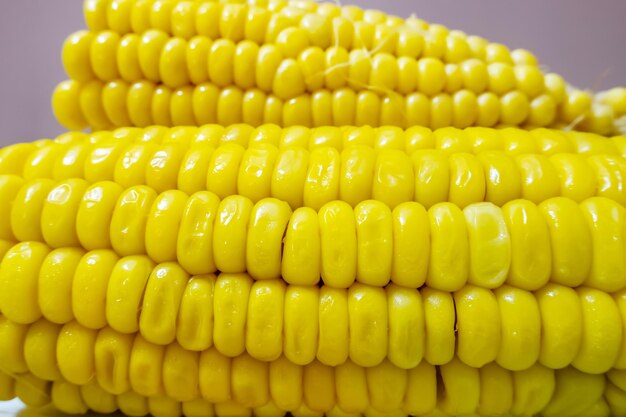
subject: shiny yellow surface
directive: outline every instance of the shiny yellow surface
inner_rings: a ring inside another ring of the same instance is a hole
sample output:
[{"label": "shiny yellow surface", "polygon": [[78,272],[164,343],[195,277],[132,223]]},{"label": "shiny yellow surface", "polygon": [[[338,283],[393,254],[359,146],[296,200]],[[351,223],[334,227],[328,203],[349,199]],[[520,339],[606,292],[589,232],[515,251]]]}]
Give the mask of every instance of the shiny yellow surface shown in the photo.
[{"label": "shiny yellow surface", "polygon": [[69,35],[60,56],[68,78],[52,94],[52,107],[59,122],[76,132],[0,149],[0,401],[18,397],[35,415],[41,406],[72,414],[92,412],[158,417],[265,416],[468,416],[489,415],[602,416],[626,414],[626,347],[625,144],[616,121],[626,113],[623,88],[594,94],[571,87],[558,75],[544,72],[534,55],[411,16],[406,20],[377,10],[303,0],[257,0],[209,2],[182,0],[85,0],[83,9],[88,29]]}]

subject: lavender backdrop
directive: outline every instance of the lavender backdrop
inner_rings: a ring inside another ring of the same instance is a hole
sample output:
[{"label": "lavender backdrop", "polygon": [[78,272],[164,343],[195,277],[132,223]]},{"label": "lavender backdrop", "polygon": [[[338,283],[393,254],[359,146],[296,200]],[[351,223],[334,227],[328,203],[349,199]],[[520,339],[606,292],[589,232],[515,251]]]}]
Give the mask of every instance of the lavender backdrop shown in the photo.
[{"label": "lavender backdrop", "polygon": [[[533,0],[513,1],[491,0],[390,0],[383,2],[375,0],[349,0],[363,7],[378,8],[402,16],[407,16],[413,12],[429,21],[439,23],[506,44],[512,48],[523,47],[535,52],[542,64],[563,75],[578,87],[601,89],[626,84],[626,0]],[[54,136],[63,131],[54,118],[50,108],[50,97],[55,85],[66,77],[61,64],[60,51],[65,37],[72,32],[85,26],[82,17],[82,0],[3,0],[0,15],[0,145]]]}]

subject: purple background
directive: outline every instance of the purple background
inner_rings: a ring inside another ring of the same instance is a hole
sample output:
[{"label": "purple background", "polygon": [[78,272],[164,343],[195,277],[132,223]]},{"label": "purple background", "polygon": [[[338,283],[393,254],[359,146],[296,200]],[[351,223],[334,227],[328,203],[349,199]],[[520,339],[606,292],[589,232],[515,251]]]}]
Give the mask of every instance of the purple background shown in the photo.
[{"label": "purple background", "polygon": [[[583,88],[603,89],[626,84],[626,0],[531,0],[513,1],[491,0],[411,0],[391,0],[383,2],[372,0],[352,0],[352,3],[365,7],[382,8],[387,12],[406,17],[413,12],[424,19],[503,43],[512,48],[522,47],[533,51],[544,66],[563,75],[569,82]],[[82,16],[82,0],[5,0],[0,11],[0,145],[55,136],[64,130],[54,119],[50,106],[51,93],[58,82],[66,78],[61,63],[60,52],[65,36],[85,26]]]}]

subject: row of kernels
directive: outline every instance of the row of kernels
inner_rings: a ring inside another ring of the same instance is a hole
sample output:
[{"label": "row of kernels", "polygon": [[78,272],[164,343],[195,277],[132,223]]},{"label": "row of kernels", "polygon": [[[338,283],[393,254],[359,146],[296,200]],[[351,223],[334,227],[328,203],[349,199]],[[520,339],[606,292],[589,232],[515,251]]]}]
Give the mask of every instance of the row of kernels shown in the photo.
[{"label": "row of kernels", "polygon": [[255,201],[272,196],[287,201],[294,209],[303,205],[318,209],[330,200],[341,199],[353,206],[371,197],[393,207],[403,202],[416,201],[428,208],[439,202],[450,201],[462,207],[474,202],[487,201],[500,205],[517,198],[525,198],[537,203],[561,194],[578,202],[595,195],[605,196],[625,205],[622,183],[624,164],[619,153],[620,137],[614,141],[582,133],[563,134],[547,130],[536,130],[531,133],[515,130],[469,129],[465,130],[441,129],[433,133],[423,128],[413,128],[404,132],[396,128],[321,128],[310,130],[302,128],[281,129],[270,124],[256,129],[246,125],[234,125],[228,128],[209,125],[200,128],[179,127],[175,128],[119,129],[113,132],[99,132],[88,136],[81,133],[69,133],[50,143],[13,145],[0,151],[0,173],[20,176],[27,180],[84,178],[89,182],[114,181],[124,187],[147,184],[158,192],[177,188],[189,194],[206,189],[223,197],[239,193]]},{"label": "row of kernels", "polygon": [[[364,201],[352,208],[346,202],[336,201],[324,205],[317,211],[304,207],[291,211],[288,204],[274,199],[262,199],[256,204],[242,195],[233,195],[221,201],[214,193],[203,191],[190,195],[175,189],[158,194],[147,186],[122,187],[112,182],[100,182],[90,186],[84,180],[72,179],[56,184],[44,178],[26,183],[17,177],[3,176],[0,189],[4,200],[11,203],[1,224],[2,238],[9,242],[15,240],[44,241],[52,247],[82,246],[89,250],[113,248],[120,256],[147,254],[157,262],[178,261],[189,273],[202,274],[220,271],[232,273],[248,272],[256,279],[282,278],[291,284],[314,285],[321,279],[328,285],[345,288],[356,281],[378,286],[391,282],[414,288],[424,285],[453,292],[467,283],[493,289],[505,282],[525,289],[537,289],[549,280],[573,287],[584,284],[610,292],[618,291],[625,286],[624,238],[626,213],[621,205],[607,198],[593,197],[579,204],[564,197],[550,199],[537,206],[526,200],[513,200],[500,208],[488,203],[471,204],[462,211],[452,203],[437,203],[427,211],[419,203],[401,203],[393,211],[381,201]],[[302,241],[307,243],[307,251],[298,250]]]},{"label": "row of kernels", "polygon": [[[557,416],[566,411],[573,416],[606,416],[622,409],[626,394],[611,376],[585,374],[570,367],[555,371],[537,365],[525,371],[510,372],[493,363],[476,370],[457,361],[437,368],[424,363],[414,369],[407,371],[397,369],[387,362],[373,368],[363,369],[349,361],[335,368],[329,368],[317,363],[302,367],[291,364],[282,358],[268,365],[259,364],[247,357],[225,360],[217,371],[210,369],[219,356],[203,354],[198,357],[181,355],[173,348],[162,353],[142,351],[137,340],[131,350],[131,359],[120,358],[120,351],[115,352],[115,359],[131,369],[118,371],[119,377],[128,379],[133,388],[117,395],[99,383],[105,372],[101,369],[93,369],[97,379],[81,386],[61,379],[50,383],[27,373],[11,376],[0,372],[0,379],[11,391],[31,407],[41,407],[51,403],[60,411],[70,414],[83,414],[89,410],[107,414],[118,410],[130,415],[164,417],[262,416],[275,417],[289,411],[296,417],[314,416],[351,417],[362,415],[367,417],[421,415],[457,414],[490,415],[530,415],[540,413],[547,416]],[[163,371],[156,383],[160,390],[157,394],[145,395],[143,389],[136,390],[134,386],[146,379],[133,370],[138,362],[150,368],[163,364]],[[194,376],[195,386],[179,382],[170,362],[181,358],[184,369]],[[182,389],[187,387],[198,398],[190,400],[178,400],[191,396]],[[215,390],[215,383],[227,385],[226,389]]]},{"label": "row of kernels", "polygon": [[[493,362],[511,371],[526,370],[538,363],[550,369],[559,369],[570,365],[582,372],[597,374],[626,368],[624,330],[626,315],[626,295],[622,292],[613,296],[589,287],[571,288],[553,284],[532,292],[505,285],[494,290],[468,285],[452,293],[426,287],[419,290],[392,285],[384,288],[356,284],[347,289],[287,286],[279,280],[255,281],[245,274],[222,274],[218,276],[196,276],[181,281],[170,265],[157,265],[153,271],[124,270],[134,259],[120,259],[100,296],[107,301],[92,306],[92,311],[103,317],[103,323],[93,323],[77,312],[76,321],[51,322],[44,319],[21,325],[4,316],[0,322],[0,356],[6,363],[6,370],[15,373],[31,370],[44,379],[55,380],[61,376],[56,361],[46,361],[51,357],[65,358],[59,366],[73,371],[72,383],[86,383],[92,376],[92,370],[78,365],[93,354],[81,348],[95,343],[99,331],[120,336],[121,344],[131,345],[135,334],[140,334],[142,341],[161,351],[168,346],[192,356],[212,350],[217,354],[235,358],[245,355],[258,361],[273,362],[283,356],[296,365],[309,365],[317,360],[326,366],[337,366],[349,360],[362,367],[373,367],[388,362],[402,369],[413,369],[424,360],[431,365],[446,365],[458,360],[467,366],[479,368]],[[126,289],[134,300],[122,304],[113,297]],[[142,284],[131,287],[127,282],[134,272],[142,272],[137,278]],[[83,298],[77,303],[88,304],[92,299]]]},{"label": "row of kernels", "polygon": [[[578,202],[594,196],[604,196],[626,206],[623,181],[625,167],[612,142],[583,134],[569,134],[575,139],[549,131],[537,131],[525,139],[532,145],[538,144],[549,155],[529,153],[513,155],[501,150],[483,150],[503,142],[501,137],[488,135],[491,131],[453,131],[444,129],[431,133],[418,128],[404,132],[388,128],[349,130],[345,138],[341,129],[323,128],[306,131],[301,129],[281,130],[272,126],[256,129],[243,125],[222,129],[210,125],[203,128],[173,128],[163,143],[138,141],[140,130],[92,135],[99,142],[82,141],[63,143],[53,142],[42,147],[15,145],[0,153],[0,173],[20,176],[27,180],[84,178],[87,182],[114,181],[124,188],[145,184],[159,192],[176,188],[188,194],[204,190],[214,192],[221,198],[237,194],[250,198],[254,203],[265,197],[275,197],[287,201],[293,210],[304,205],[317,210],[330,201],[343,200],[353,207],[364,200],[375,199],[393,208],[404,202],[416,201],[428,208],[437,203],[449,201],[463,208],[472,203],[487,201],[500,206],[511,200],[523,198],[538,204],[552,197],[563,196]],[[405,141],[415,146],[425,145],[429,139],[435,141],[437,149],[418,149],[410,154],[400,151]],[[468,136],[472,136],[480,150],[477,154],[470,153]],[[145,129],[165,135],[164,129]],[[367,140],[379,142],[382,149]]]},{"label": "row of kernels", "polygon": [[465,87],[478,95],[487,90],[499,95],[518,89],[532,99],[544,92],[544,75],[534,66],[513,66],[501,63],[488,64],[476,59],[447,65],[435,58],[394,57],[388,53],[371,54],[363,49],[355,49],[349,52],[343,47],[334,47],[324,50],[318,47],[307,48],[294,54],[280,45],[260,45],[248,40],[237,43],[224,39],[212,41],[205,37],[195,37],[188,41],[180,38],[170,38],[163,32],[151,30],[140,35],[130,34],[122,37],[111,31],[94,34],[84,31],[71,35],[64,47],[63,57],[66,70],[70,78],[83,82],[96,78],[106,82],[121,78],[128,82],[137,82],[143,78],[155,82],[162,82],[170,88],[180,88],[190,83],[199,84],[210,81],[221,87],[236,85],[243,89],[257,87],[266,92],[273,92],[280,98],[286,100],[307,92],[314,92],[324,88],[335,90],[348,85],[353,88],[393,91],[403,94],[418,91],[430,96],[443,92],[453,93]]},{"label": "row of kernels", "polygon": [[[240,124],[224,127],[219,125],[209,124],[199,127],[182,126],[171,128],[160,126],[151,126],[147,128],[120,128],[111,132],[96,132],[90,135],[79,132],[66,132],[52,141],[46,139],[28,143],[19,143],[0,149],[0,173],[22,176],[28,179],[41,178],[51,178],[57,180],[84,176],[83,166],[86,157],[96,148],[108,144],[112,138],[127,145],[159,144],[176,144],[186,148],[203,144],[214,148],[229,143],[236,143],[246,148],[262,144],[275,146],[280,149],[288,147],[300,147],[311,151],[320,147],[332,147],[340,151],[355,146],[364,146],[380,150],[385,149],[403,151],[410,155],[419,150],[440,150],[447,154],[462,152],[479,154],[491,151],[504,152],[513,157],[526,154],[541,154],[551,157],[557,154],[578,154],[585,157],[597,155],[603,158],[626,156],[626,136],[607,138],[595,134],[580,132],[567,132],[545,129],[535,129],[528,131],[515,128],[499,129],[472,127],[461,130],[454,128],[443,128],[432,131],[428,128],[416,126],[406,130],[388,126],[379,128],[346,126],[342,127],[332,127],[328,126],[310,129],[300,126],[282,128],[274,124],[267,124],[256,127]],[[128,149],[121,149],[128,164],[143,155],[140,148]],[[115,180],[124,186],[139,184],[116,176]],[[559,156],[558,159],[576,159],[576,156]],[[118,154],[113,151],[109,158],[119,158]],[[556,168],[560,170],[561,161]]]},{"label": "row of kernels", "polygon": [[361,10],[353,6],[339,7],[333,3],[297,2],[274,2],[270,4],[223,4],[216,2],[195,3],[187,1],[182,2],[144,1],[134,5],[127,1],[103,1],[87,2],[85,10],[87,23],[92,31],[113,30],[123,35],[131,32],[142,33],[150,29],[158,29],[178,37],[189,39],[197,35],[206,36],[212,39],[225,38],[236,42],[246,39],[260,44],[277,42],[285,45],[287,49],[298,53],[309,45],[324,48],[339,46],[349,49],[358,48],[410,57],[430,56],[443,59],[447,62],[457,62],[473,57],[490,62],[537,66],[537,60],[530,52],[519,49],[511,52],[503,45],[489,42],[476,36],[468,37],[460,31],[451,31],[440,25],[429,25],[420,19],[410,18],[405,21],[376,10]]},{"label": "row of kernels", "polygon": [[532,123],[536,126],[548,126],[555,121],[557,109],[552,99],[546,95],[537,96],[531,103],[520,91],[512,91],[501,97],[489,92],[477,95],[468,90],[461,90],[453,94],[438,94],[430,98],[421,93],[381,95],[367,90],[358,92],[349,88],[342,88],[335,91],[322,90],[312,94],[305,94],[286,101],[257,89],[243,90],[237,87],[220,88],[209,83],[172,90],[165,86],[146,81],[130,84],[123,81],[114,81],[104,84],[96,80],[85,84],[67,80],[58,86],[53,95],[53,109],[58,120],[67,128],[80,130],[89,126],[99,129],[127,126],[145,127],[154,124],[169,126],[199,125],[215,123],[226,126],[237,123],[246,123],[255,126],[272,123],[286,127],[293,126],[426,126],[434,129],[449,126],[460,128],[471,126],[491,127],[498,124],[512,126]]}]

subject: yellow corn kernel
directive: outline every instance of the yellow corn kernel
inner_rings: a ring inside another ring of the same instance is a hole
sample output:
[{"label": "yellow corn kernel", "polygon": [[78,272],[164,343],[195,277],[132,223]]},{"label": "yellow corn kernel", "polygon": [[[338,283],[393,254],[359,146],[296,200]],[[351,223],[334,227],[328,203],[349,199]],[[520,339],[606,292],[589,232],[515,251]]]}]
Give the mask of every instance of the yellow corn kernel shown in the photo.
[{"label": "yellow corn kernel", "polygon": [[219,354],[215,347],[203,351],[200,355],[199,370],[199,387],[203,398],[207,401],[215,403],[225,402],[231,398],[231,386],[230,382],[231,378],[231,360],[229,357]]},{"label": "yellow corn kernel", "polygon": [[[88,410],[86,405],[83,400],[79,387],[63,381],[55,381],[52,386],[51,396],[52,402],[59,411],[69,414],[77,414],[86,413]],[[121,410],[123,401],[119,401]],[[128,410],[125,406],[123,410]]]},{"label": "yellow corn kernel", "polygon": [[264,199],[255,205],[250,214],[250,221],[248,227],[246,259],[246,265],[250,275],[256,279],[268,279],[279,278],[281,271],[281,257],[283,237],[291,214],[291,210],[288,204],[276,199]]},{"label": "yellow corn kernel", "polygon": [[26,160],[24,166],[22,175],[25,180],[37,179],[38,178],[52,178],[54,166],[56,162],[62,153],[66,149],[68,144],[57,143],[53,142],[48,146],[41,147],[31,154]]},{"label": "yellow corn kernel", "polygon": [[582,155],[572,154],[558,154],[550,157],[551,162],[557,170],[561,184],[561,196],[569,198],[575,201],[580,202],[595,195],[596,191],[596,179],[593,170]]},{"label": "yellow corn kernel", "polygon": [[98,384],[107,392],[118,395],[127,391],[130,387],[128,376],[129,363],[131,350],[133,342],[133,335],[126,335],[118,333],[109,328],[105,328],[98,333],[95,344],[95,372]]},{"label": "yellow corn kernel", "polygon": [[550,232],[552,259],[552,268],[551,281],[571,287],[575,287],[581,284],[589,276],[592,262],[592,237],[591,232],[585,221],[583,213],[576,203],[563,197],[557,197],[543,202],[539,207],[548,225]]},{"label": "yellow corn kernel", "polygon": [[314,285],[320,280],[321,268],[320,262],[321,256],[321,248],[320,225],[318,219],[318,215],[313,209],[302,207],[295,210],[290,219],[282,242],[283,246],[281,261],[281,273],[284,280],[289,284],[304,285]]},{"label": "yellow corn kernel", "polygon": [[163,392],[162,379],[162,368],[165,350],[164,346],[159,346],[146,341],[139,333],[135,339],[131,353],[129,369],[129,377],[131,386],[134,391],[141,395],[148,396],[154,396]]},{"label": "yellow corn kernel", "polygon": [[470,256],[467,225],[463,213],[458,207],[450,203],[441,203],[432,207],[429,211],[429,215],[431,234],[431,245],[429,271],[426,281],[427,286],[447,291],[455,291],[463,287],[469,278]]},{"label": "yellow corn kernel", "polygon": [[415,183],[415,200],[428,209],[438,203],[447,201],[449,191],[450,175],[448,158],[444,153],[438,150],[421,150],[415,152],[412,156],[414,171],[416,176]]},{"label": "yellow corn kernel", "polygon": [[446,413],[459,415],[472,412],[477,408],[480,398],[480,378],[478,369],[463,364],[460,360],[456,358],[439,368],[442,381],[442,389],[441,399],[438,403],[439,408]]},{"label": "yellow corn kernel", "polygon": [[547,416],[556,416],[565,413],[577,413],[586,411],[601,399],[603,395],[605,383],[604,378],[600,375],[587,374],[570,367],[555,371],[555,380],[556,388],[552,398],[545,408],[542,413]]},{"label": "yellow corn kernel", "polygon": [[119,258],[112,250],[95,250],[85,254],[76,267],[72,284],[72,310],[78,323],[90,329],[100,329],[106,326],[107,322],[106,317],[106,297],[108,284],[110,276]]},{"label": "yellow corn kernel", "polygon": [[[52,189],[54,185],[53,181],[46,179],[35,179],[24,184],[15,195],[13,202],[13,206],[10,211],[10,229],[2,233],[4,238],[10,238],[11,231],[16,239],[20,241],[43,241],[40,221],[45,200]],[[21,181],[14,181],[8,180],[0,192],[8,198],[13,192],[11,184],[18,185]],[[2,200],[8,202],[12,200]]]},{"label": "yellow corn kernel", "polygon": [[373,149],[359,145],[353,145],[341,152],[341,168],[339,190],[339,196],[341,200],[345,201],[353,207],[359,203],[372,197],[372,188],[376,159],[376,153]]},{"label": "yellow corn kernel", "polygon": [[50,250],[45,244],[34,242],[23,242],[14,246],[5,254],[0,271],[0,307],[4,316],[12,321],[25,324],[34,322],[40,318],[42,314],[38,302],[38,281],[39,271]]},{"label": "yellow corn kernel", "polygon": [[99,182],[86,189],[78,208],[76,216],[76,227],[78,239],[83,247],[88,250],[103,249],[111,248],[110,229],[101,225],[110,224],[117,201],[123,190],[121,186],[113,182],[105,181],[107,182]]},{"label": "yellow corn kernel", "polygon": [[320,290],[319,317],[319,339],[316,358],[322,363],[331,366],[335,366],[345,362],[349,355],[349,307],[348,294],[345,289],[338,289],[327,286],[323,286]]},{"label": "yellow corn kernel", "polygon": [[600,196],[609,198],[614,200],[622,205],[626,205],[626,193],[624,192],[623,179],[626,174],[622,159],[607,155],[594,155],[586,159],[595,174],[597,188],[595,193]]},{"label": "yellow corn kernel", "polygon": [[308,167],[308,151],[297,148],[279,150],[273,172],[271,183],[271,195],[277,198],[288,202],[293,210],[303,205],[303,200],[304,184],[306,179]]},{"label": "yellow corn kernel", "polygon": [[288,286],[285,294],[284,317],[284,354],[287,359],[296,364],[301,365],[305,365],[312,362],[315,358],[317,349],[319,320],[319,290],[315,287],[310,287]]},{"label": "yellow corn kernel", "polygon": [[358,244],[356,219],[350,206],[340,201],[334,201],[323,206],[318,212],[321,242],[321,274],[325,284],[339,288],[348,288],[354,281],[357,271],[357,252]]},{"label": "yellow corn kernel", "polygon": [[323,413],[332,409],[335,403],[335,388],[334,367],[328,366],[316,361],[305,366],[303,372],[303,393],[304,405],[313,411]]},{"label": "yellow corn kernel", "polygon": [[402,408],[405,412],[414,415],[425,414],[434,410],[437,400],[436,370],[434,366],[423,360],[415,367],[408,371],[407,389],[404,404]]},{"label": "yellow corn kernel", "polygon": [[37,148],[34,144],[26,143],[18,143],[7,146],[0,151],[0,172],[4,175],[11,175],[22,176],[24,165],[26,161]]},{"label": "yellow corn kernel", "polygon": [[573,141],[561,132],[549,129],[541,128],[533,129],[530,133],[537,144],[540,152],[548,156],[560,153],[570,153],[575,152]]},{"label": "yellow corn kernel", "polygon": [[106,295],[106,321],[109,326],[122,333],[133,333],[139,331],[139,312],[147,281],[151,272],[154,267],[154,263],[148,258],[144,256],[130,256],[122,259],[116,263],[110,275]]},{"label": "yellow corn kernel", "polygon": [[365,369],[356,365],[348,359],[343,363],[335,367],[335,384],[337,392],[337,404],[344,411],[352,413],[361,413],[366,409],[369,403],[369,397],[367,385]]},{"label": "yellow corn kernel", "polygon": [[2,215],[0,222],[0,238],[8,240],[16,240],[12,228],[11,219],[13,206],[19,197],[20,191],[24,185],[24,180],[18,176],[12,175],[2,175],[0,178],[0,198],[5,202],[0,209],[0,215]]},{"label": "yellow corn kernel", "polygon": [[214,192],[218,197],[222,198],[236,194],[237,188],[237,181],[240,164],[244,153],[244,149],[241,145],[229,143],[216,149],[213,153],[209,167],[207,172],[206,183],[207,190]]},{"label": "yellow corn kernel", "polygon": [[199,353],[184,349],[177,343],[172,343],[166,347],[163,362],[163,383],[165,392],[168,397],[178,401],[190,401],[197,398],[198,394],[198,378]]},{"label": "yellow corn kernel", "polygon": [[498,302],[502,327],[500,349],[496,361],[503,368],[516,371],[526,369],[536,362],[539,356],[541,333],[541,320],[537,302],[533,294],[527,291],[504,285],[494,291]]},{"label": "yellow corn kernel", "polygon": [[484,199],[498,206],[501,206],[510,201],[520,198],[522,194],[521,175],[519,169],[510,156],[500,151],[486,151],[479,154],[478,158],[482,165],[486,184]]},{"label": "yellow corn kernel", "polygon": [[620,313],[615,302],[611,296],[600,290],[580,286],[577,290],[582,308],[582,335],[580,348],[572,364],[577,369],[583,372],[597,374],[607,372],[616,362],[621,344],[622,332]]},{"label": "yellow corn kernel", "polygon": [[272,175],[278,151],[274,146],[263,144],[247,149],[243,155],[238,179],[238,193],[249,198],[255,203],[263,198],[270,196]]},{"label": "yellow corn kernel", "polygon": [[[621,291],[613,295],[613,296],[621,315],[623,327],[626,327],[626,309],[625,300],[626,302],[624,291]],[[624,352],[623,347],[626,340],[622,339],[622,347],[619,354],[615,364],[614,363],[614,368],[621,370],[625,368],[626,355]]]},{"label": "yellow corn kernel", "polygon": [[558,173],[548,158],[542,155],[521,155],[516,158],[516,162],[522,175],[522,197],[538,204],[550,198],[560,195],[560,183]]},{"label": "yellow corn kernel", "polygon": [[623,288],[626,284],[625,270],[626,266],[624,255],[624,234],[626,230],[624,226],[624,219],[626,212],[622,206],[611,200],[601,197],[594,197],[584,201],[579,205],[591,233],[592,252],[591,269],[590,273],[584,282],[587,285],[609,292],[614,292]]},{"label": "yellow corn kernel", "polygon": [[283,281],[278,279],[263,281],[256,281],[251,288],[247,312],[246,331],[246,351],[254,358],[265,361],[272,361],[279,357],[283,348],[283,333],[285,286]]},{"label": "yellow corn kernel", "polygon": [[481,391],[478,412],[483,415],[496,415],[508,412],[512,407],[514,391],[512,373],[509,371],[492,362],[480,368],[480,379]]},{"label": "yellow corn kernel", "polygon": [[52,107],[56,118],[60,124],[69,129],[76,130],[81,130],[87,127],[88,123],[84,116],[79,104],[81,87],[77,81],[70,81],[61,82],[54,90],[52,100]]},{"label": "yellow corn kernel", "polygon": [[472,367],[479,368],[495,360],[500,348],[501,331],[500,326],[500,315],[498,309],[498,303],[493,293],[485,289],[469,285],[454,293],[454,298],[457,317],[456,321],[457,341],[458,345],[457,356],[465,364]]},{"label": "yellow corn kernel", "polygon": [[213,243],[215,226],[220,202],[216,195],[207,191],[200,191],[190,196],[186,201],[183,211],[176,243],[176,257],[181,266],[190,273],[199,275],[216,272],[216,262],[214,256],[214,248]]},{"label": "yellow corn kernel", "polygon": [[408,202],[399,205],[392,211],[393,243],[391,281],[396,284],[411,288],[419,288],[424,284],[428,271],[428,262],[430,255],[430,226],[427,212],[419,203]]},{"label": "yellow corn kernel", "polygon": [[513,373],[514,387],[514,395],[513,406],[511,411],[516,414],[529,414],[536,413],[544,409],[551,399],[555,389],[555,378],[554,371],[537,364],[536,364],[527,369]]},{"label": "yellow corn kernel", "polygon": [[405,153],[399,150],[383,150],[378,153],[374,173],[372,191],[372,197],[386,204],[392,209],[399,204],[408,201],[412,201],[415,189],[414,184],[415,177],[413,172],[411,160]]},{"label": "yellow corn kernel", "polygon": [[159,263],[177,260],[177,237],[188,196],[184,192],[176,190],[170,190],[162,193],[155,199],[149,212],[146,224],[145,242],[146,252],[155,262]]},{"label": "yellow corn kernel", "polygon": [[454,357],[455,351],[455,323],[456,317],[453,297],[450,293],[433,289],[425,286],[420,292],[423,298],[425,319],[425,346],[424,357],[428,363],[435,365],[441,365],[449,362]]},{"label": "yellow corn kernel", "polygon": [[147,282],[139,322],[140,333],[147,341],[158,344],[168,344],[174,341],[176,334],[176,319],[188,278],[187,274],[179,265],[172,263],[164,263],[153,269]]},{"label": "yellow corn kernel", "polygon": [[63,378],[69,382],[79,385],[83,385],[89,382],[93,376],[95,371],[95,364],[94,351],[97,334],[95,330],[88,329],[81,326],[76,322],[70,322],[61,329],[57,343],[57,359],[59,368]]},{"label": "yellow corn kernel", "polygon": [[249,407],[257,407],[266,403],[269,398],[269,387],[268,379],[269,367],[267,362],[259,361],[244,353],[232,359],[232,378],[231,382],[233,399],[240,404]]},{"label": "yellow corn kernel", "polygon": [[510,267],[511,259],[511,242],[502,211],[496,206],[490,203],[480,203],[468,206],[464,210],[469,241],[469,254],[470,258],[469,265],[470,270],[468,282],[485,288],[497,288],[505,281]]},{"label": "yellow corn kernel", "polygon": [[549,229],[539,209],[533,204],[526,200],[514,200],[502,206],[502,212],[510,238],[510,267],[506,281],[509,285],[528,290],[535,290],[546,284],[550,277],[551,269],[551,246]]},{"label": "yellow corn kernel", "polygon": [[388,309],[389,333],[388,358],[394,365],[404,369],[410,369],[418,365],[423,357],[425,334],[424,313],[421,294],[417,291],[393,285],[386,288]]},{"label": "yellow corn kernel", "polygon": [[3,315],[0,319],[0,334],[2,337],[0,345],[0,357],[3,361],[3,372],[11,375],[14,373],[23,373],[28,371],[29,367],[26,361],[24,353],[24,344],[27,333],[29,329],[29,326],[16,323],[11,321]]},{"label": "yellow corn kernel", "polygon": [[380,288],[370,287],[360,284],[353,284],[348,291],[348,302],[350,325],[349,347],[351,360],[361,366],[373,366],[381,362],[387,354],[387,325],[388,321],[387,302],[384,291]]},{"label": "yellow corn kernel", "polygon": [[408,380],[408,371],[393,366],[387,359],[380,364],[373,367],[367,368],[366,373],[370,397],[370,406],[380,412],[394,412],[402,407],[403,402]]},{"label": "yellow corn kernel", "polygon": [[582,337],[582,312],[576,291],[570,288],[555,284],[549,284],[535,293],[541,316],[541,323],[542,329],[539,362],[543,365],[552,369],[560,369],[571,363],[577,355]]},{"label": "yellow corn kernel", "polygon": [[62,324],[70,322],[74,317],[72,309],[72,286],[76,269],[81,259],[84,254],[83,250],[76,248],[61,248],[49,252],[40,267],[37,286],[38,290],[38,303],[43,316],[48,320],[54,323]]},{"label": "yellow corn kernel", "polygon": [[182,412],[182,408],[180,403],[173,399],[162,394],[159,396],[148,398],[148,409],[151,415],[153,415],[156,417],[173,417],[180,416]]},{"label": "yellow corn kernel", "polygon": [[77,246],[79,243],[75,225],[75,220],[79,205],[82,198],[87,187],[87,182],[80,179],[70,179],[57,184],[49,193],[43,207],[41,217],[42,233],[45,240],[51,247]]},{"label": "yellow corn kernel", "polygon": [[211,347],[213,343],[213,313],[214,291],[216,277],[213,275],[193,276],[187,283],[181,302],[178,314],[177,331],[177,340],[181,347],[187,350],[202,351]]},{"label": "yellow corn kernel", "polygon": [[231,196],[222,200],[218,207],[216,220],[213,232],[213,247],[215,264],[218,270],[224,272],[233,273],[244,272],[246,268],[247,231],[253,207],[252,203],[249,199],[239,196]]},{"label": "yellow corn kernel", "polygon": [[153,189],[146,186],[136,186],[123,191],[118,200],[111,219],[110,233],[111,243],[114,250],[122,256],[125,256],[145,253],[145,238],[146,224],[151,207],[157,196],[156,192]]},{"label": "yellow corn kernel", "polygon": [[387,206],[377,201],[366,201],[357,205],[354,210],[356,222],[357,248],[357,266],[356,277],[359,282],[370,285],[383,286],[388,283],[391,271],[393,249],[392,244],[392,223],[391,212]]},{"label": "yellow corn kernel", "polygon": [[30,372],[36,377],[50,381],[60,379],[61,375],[57,365],[56,354],[56,345],[61,326],[49,322],[45,320],[41,320],[32,324],[29,328],[24,341],[24,358]]},{"label": "yellow corn kernel", "polygon": [[250,277],[244,274],[222,274],[215,283],[214,303],[214,343],[219,352],[232,357],[239,355],[245,350],[245,326],[248,308],[248,301],[252,286],[252,281]]},{"label": "yellow corn kernel", "polygon": [[294,411],[299,407],[302,402],[303,392],[302,382],[303,374],[303,368],[293,363],[285,357],[281,357],[269,363],[269,383],[270,395],[275,405],[282,410]]}]

